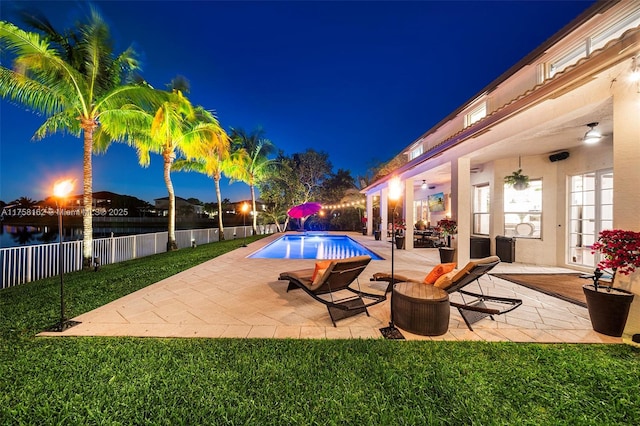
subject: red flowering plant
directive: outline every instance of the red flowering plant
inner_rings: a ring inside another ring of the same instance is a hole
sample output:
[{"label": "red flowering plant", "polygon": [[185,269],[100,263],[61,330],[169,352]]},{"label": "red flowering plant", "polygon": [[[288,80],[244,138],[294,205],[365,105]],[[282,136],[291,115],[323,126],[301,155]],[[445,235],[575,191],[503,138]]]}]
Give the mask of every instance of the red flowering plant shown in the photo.
[{"label": "red flowering plant", "polygon": [[595,276],[594,285],[597,292],[598,286],[598,279],[602,274],[601,270],[608,269],[612,270],[613,274],[612,279],[612,286],[615,280],[616,273],[627,275],[635,271],[635,269],[640,267],[640,232],[628,231],[617,229],[611,230],[604,230],[600,232],[598,240],[592,246],[592,253],[601,253],[604,257],[598,264],[594,274]]},{"label": "red flowering plant", "polygon": [[437,226],[441,236],[445,239],[447,247],[451,247],[451,240],[453,237],[453,235],[457,233],[457,221],[450,219],[443,219],[437,222]]},{"label": "red flowering plant", "polygon": [[449,219],[443,219],[439,221],[438,221],[437,225],[439,230],[443,236],[453,235],[457,233],[457,223],[455,220]]}]

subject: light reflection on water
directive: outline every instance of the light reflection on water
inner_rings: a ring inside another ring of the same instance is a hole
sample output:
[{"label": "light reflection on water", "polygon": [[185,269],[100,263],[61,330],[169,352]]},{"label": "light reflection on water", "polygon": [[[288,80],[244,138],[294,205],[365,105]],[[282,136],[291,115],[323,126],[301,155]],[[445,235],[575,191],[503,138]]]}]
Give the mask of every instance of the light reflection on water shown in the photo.
[{"label": "light reflection on water", "polygon": [[375,260],[380,260],[383,258],[378,255],[347,236],[341,235],[286,235],[269,244],[261,249],[248,256],[250,258],[291,259],[341,259],[363,255],[369,255]]}]

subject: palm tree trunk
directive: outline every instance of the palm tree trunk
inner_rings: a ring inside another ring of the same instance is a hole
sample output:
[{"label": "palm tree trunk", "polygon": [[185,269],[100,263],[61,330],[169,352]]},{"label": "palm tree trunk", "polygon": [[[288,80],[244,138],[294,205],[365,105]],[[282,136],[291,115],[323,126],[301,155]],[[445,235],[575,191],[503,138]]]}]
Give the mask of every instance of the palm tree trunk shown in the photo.
[{"label": "palm tree trunk", "polygon": [[83,260],[82,264],[83,270],[87,270],[91,269],[93,259],[92,216],[92,161],[93,139],[93,133],[98,124],[95,120],[89,119],[81,118],[81,127],[83,128],[84,138],[83,165],[83,210],[82,214],[83,220]]},{"label": "palm tree trunk", "polygon": [[168,232],[167,251],[173,251],[178,249],[175,237],[175,218],[176,214],[175,203],[175,194],[170,175],[170,171],[174,156],[173,150],[166,150],[163,152],[164,164],[164,179],[168,192],[169,198],[168,221]]},{"label": "palm tree trunk", "polygon": [[218,206],[217,205],[218,211],[219,233],[219,241],[225,240],[224,233],[223,216],[222,200],[221,196],[220,183],[219,185],[220,178],[214,178],[216,193],[217,200]]},{"label": "palm tree trunk", "polygon": [[252,223],[252,230],[253,234],[251,235],[257,235],[257,219],[256,206],[255,189],[253,185],[251,185],[250,188],[251,191],[252,205],[253,218]]}]

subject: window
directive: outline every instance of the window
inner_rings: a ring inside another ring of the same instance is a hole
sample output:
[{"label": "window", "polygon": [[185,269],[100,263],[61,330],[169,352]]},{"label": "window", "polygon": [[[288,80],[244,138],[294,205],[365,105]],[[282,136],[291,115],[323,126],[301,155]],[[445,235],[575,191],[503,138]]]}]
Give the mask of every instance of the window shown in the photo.
[{"label": "window", "polygon": [[566,54],[558,59],[550,63],[549,68],[549,79],[569,66],[575,64],[579,59],[587,56],[587,43],[585,42],[575,49]]},{"label": "window", "polygon": [[530,179],[528,188],[521,190],[516,190],[510,185],[505,184],[504,189],[504,235],[511,237],[541,239],[542,205],[542,179]]},{"label": "window", "polygon": [[419,221],[424,221],[426,224],[429,220],[428,203],[426,199],[424,200],[418,200],[414,201],[414,217],[417,223]]},{"label": "window", "polygon": [[568,263],[588,267],[594,267],[599,261],[598,255],[591,253],[591,245],[595,242],[600,231],[604,229],[612,229],[613,225],[613,174],[611,170],[602,170],[569,177],[570,190],[569,197],[569,226]]},{"label": "window", "polygon": [[490,188],[488,184],[474,186],[473,199],[473,228],[472,230],[473,234],[482,235],[490,235]]},{"label": "window", "polygon": [[409,155],[409,160],[412,160],[420,156],[423,152],[423,147],[421,144],[416,147],[412,149]]},{"label": "window", "polygon": [[476,107],[468,113],[465,117],[465,127],[469,126],[480,120],[486,116],[487,109],[486,106],[486,102],[485,102]]},{"label": "window", "polygon": [[590,38],[590,45],[591,43],[590,53],[597,49],[604,47],[608,41],[619,37],[628,29],[636,27],[640,21],[640,10],[636,10],[622,19],[616,20],[616,22],[599,33]]}]

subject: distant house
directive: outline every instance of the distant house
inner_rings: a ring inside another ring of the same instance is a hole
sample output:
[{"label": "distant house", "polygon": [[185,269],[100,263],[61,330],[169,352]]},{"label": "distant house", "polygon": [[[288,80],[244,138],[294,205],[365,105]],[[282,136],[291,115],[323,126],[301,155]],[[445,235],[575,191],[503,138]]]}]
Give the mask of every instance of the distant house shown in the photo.
[{"label": "distant house", "polygon": [[[189,201],[180,197],[175,197],[176,207],[176,211],[177,215],[181,216],[196,215],[200,215],[204,214],[204,206],[190,203]],[[169,197],[163,197],[154,199],[155,211],[158,216],[167,216],[169,207]]]},{"label": "distant house", "polygon": [[[242,207],[245,202],[248,206],[248,211],[252,210],[251,209],[252,203],[251,199],[246,200],[242,200],[234,202],[229,205],[229,212],[227,213],[234,214],[242,214]],[[256,212],[263,212],[266,208],[266,204],[262,201],[256,199]]]},{"label": "distant house", "polygon": [[[121,195],[113,193],[106,191],[102,191],[100,192],[93,192],[92,197],[92,207],[94,211],[98,209],[101,211],[106,209],[111,203],[113,199]],[[78,195],[70,195],[67,202],[69,206],[83,207],[83,194]]]},{"label": "distant house", "polygon": [[[143,215],[149,211],[150,204],[133,196],[119,194],[108,191],[97,191],[92,193],[92,211],[95,216],[130,216],[137,217]],[[80,208],[83,206],[83,194],[68,196],[67,208],[73,207]],[[49,199],[44,202],[49,204]]]}]

